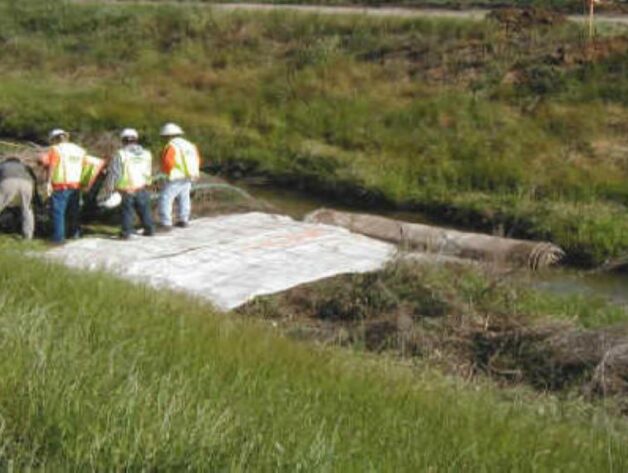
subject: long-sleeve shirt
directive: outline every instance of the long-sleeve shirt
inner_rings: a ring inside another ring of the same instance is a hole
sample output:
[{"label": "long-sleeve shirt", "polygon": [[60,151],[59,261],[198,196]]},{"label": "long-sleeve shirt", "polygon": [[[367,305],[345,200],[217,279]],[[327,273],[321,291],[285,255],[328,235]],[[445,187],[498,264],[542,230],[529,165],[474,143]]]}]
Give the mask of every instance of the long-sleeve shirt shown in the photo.
[{"label": "long-sleeve shirt", "polygon": [[161,170],[164,174],[169,175],[171,171],[174,167],[176,162],[176,149],[172,144],[168,144],[162,151],[161,160]]},{"label": "long-sleeve shirt", "polygon": [[[123,168],[121,152],[117,152],[109,163],[107,170],[107,174],[104,187],[107,192],[112,192],[116,187],[121,178],[124,171]],[[128,144],[124,149],[128,149],[138,154],[144,149],[138,144]]]}]

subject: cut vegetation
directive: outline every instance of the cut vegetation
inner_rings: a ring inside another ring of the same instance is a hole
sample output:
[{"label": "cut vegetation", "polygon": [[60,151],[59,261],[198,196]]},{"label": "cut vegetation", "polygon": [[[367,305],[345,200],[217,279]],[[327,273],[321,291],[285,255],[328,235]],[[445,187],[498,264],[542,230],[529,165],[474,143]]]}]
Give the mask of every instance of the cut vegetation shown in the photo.
[{"label": "cut vegetation", "polygon": [[446,371],[467,377],[486,375],[499,382],[528,384],[542,391],[547,390],[594,398],[615,396],[624,410],[628,407],[625,402],[628,391],[628,312],[623,308],[589,300],[543,295],[527,288],[521,277],[514,274],[451,263],[438,265],[406,261],[389,265],[384,271],[362,275],[348,275],[293,289],[283,294],[261,298],[238,310],[245,314],[272,320],[283,325],[291,335],[337,345],[362,347],[369,351],[393,353],[408,358],[428,360]]}]

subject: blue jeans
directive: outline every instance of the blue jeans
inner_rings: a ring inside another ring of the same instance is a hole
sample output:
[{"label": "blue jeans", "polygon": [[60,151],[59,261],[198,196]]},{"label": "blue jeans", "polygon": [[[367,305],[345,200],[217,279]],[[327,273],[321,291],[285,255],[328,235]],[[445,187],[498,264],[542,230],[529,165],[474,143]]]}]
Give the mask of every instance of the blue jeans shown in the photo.
[{"label": "blue jeans", "polygon": [[136,212],[140,219],[144,231],[144,235],[148,236],[154,234],[154,227],[151,213],[150,200],[150,194],[145,190],[141,190],[134,192],[122,192],[122,236],[128,237],[133,232],[134,214]]},{"label": "blue jeans", "polygon": [[52,241],[59,243],[63,242],[66,237],[66,219],[67,217],[68,234],[72,237],[79,237],[79,220],[80,198],[80,191],[75,189],[68,189],[64,190],[54,190],[51,197],[51,212],[53,228]]},{"label": "blue jeans", "polygon": [[191,185],[191,180],[182,179],[184,180],[167,181],[161,192],[159,200],[159,211],[160,223],[165,226],[172,226],[172,210],[173,202],[176,200],[178,204],[178,216],[179,222],[188,222],[190,217],[191,207],[190,199]]}]

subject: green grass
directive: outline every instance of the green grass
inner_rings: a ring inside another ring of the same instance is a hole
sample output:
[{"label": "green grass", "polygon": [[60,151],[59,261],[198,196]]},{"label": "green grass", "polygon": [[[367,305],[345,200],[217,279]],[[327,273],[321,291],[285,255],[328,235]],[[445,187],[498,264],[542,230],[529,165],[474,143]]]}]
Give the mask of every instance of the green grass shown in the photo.
[{"label": "green grass", "polygon": [[[509,35],[492,23],[451,20],[342,17],[334,18],[283,13],[215,13],[209,8],[189,6],[71,6],[43,0],[0,3],[0,135],[42,141],[48,129],[60,125],[76,131],[87,144],[103,132],[134,125],[144,134],[149,145],[157,147],[157,127],[169,119],[181,123],[216,168],[238,167],[345,200],[384,202],[426,212],[436,220],[485,231],[501,228],[511,236],[550,239],[566,248],[571,263],[594,265],[628,250],[627,167],[624,153],[628,97],[625,48],[591,63],[583,62],[583,30],[575,25],[536,29],[521,35]],[[559,49],[567,51],[562,63]]]},{"label": "green grass", "polygon": [[384,360],[375,360],[349,353],[295,344],[266,328],[226,315],[217,315],[207,304],[165,291],[155,291],[98,274],[85,274],[25,257],[5,238],[0,251],[0,343],[5,356],[0,359],[0,408],[1,422],[0,459],[4,469],[48,471],[110,470],[160,470],[403,471],[584,471],[625,471],[627,457],[625,425],[575,401],[557,401],[549,397],[535,399],[523,390],[496,391],[488,385],[462,385],[428,371],[418,373]]}]

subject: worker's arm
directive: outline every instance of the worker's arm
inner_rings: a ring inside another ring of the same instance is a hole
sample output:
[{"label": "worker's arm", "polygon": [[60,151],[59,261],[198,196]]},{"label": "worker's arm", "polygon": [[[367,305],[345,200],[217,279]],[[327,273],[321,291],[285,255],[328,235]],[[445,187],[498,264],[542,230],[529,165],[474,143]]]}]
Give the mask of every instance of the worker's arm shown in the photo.
[{"label": "worker's arm", "polygon": [[174,167],[176,162],[176,151],[173,145],[167,145],[162,152],[161,159],[161,170],[164,174],[169,175],[171,171]]},{"label": "worker's arm", "polygon": [[118,181],[119,181],[122,171],[122,162],[121,158],[120,153],[116,153],[110,162],[107,168],[107,173],[105,182],[104,187],[106,192],[109,193],[113,192]]},{"label": "worker's arm", "polygon": [[52,170],[59,161],[59,157],[57,153],[53,147],[47,152],[40,156],[39,163],[44,167],[46,171],[45,175],[46,181],[50,181],[52,174]]}]

